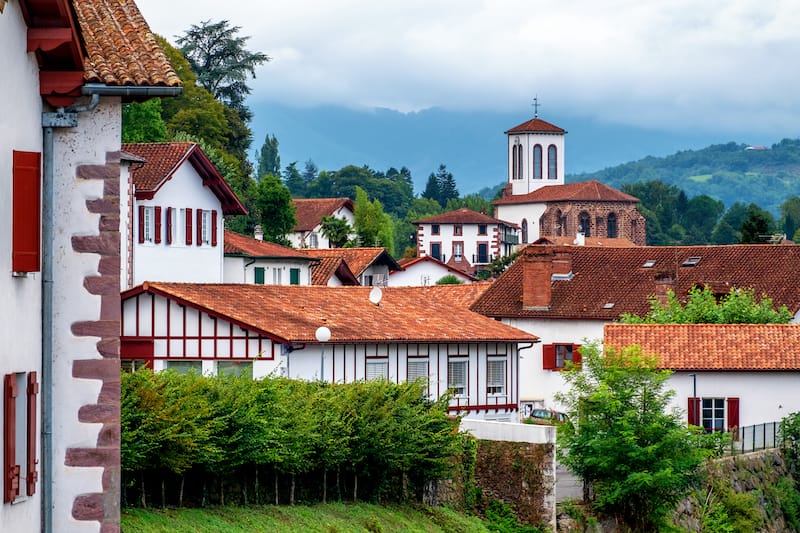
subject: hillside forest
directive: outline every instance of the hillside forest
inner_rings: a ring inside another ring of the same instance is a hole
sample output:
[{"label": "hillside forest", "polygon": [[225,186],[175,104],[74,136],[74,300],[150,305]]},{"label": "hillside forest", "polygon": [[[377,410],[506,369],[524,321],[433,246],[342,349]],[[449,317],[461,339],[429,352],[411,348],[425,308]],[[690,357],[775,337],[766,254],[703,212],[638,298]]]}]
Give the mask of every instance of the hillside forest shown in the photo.
[{"label": "hillside forest", "polygon": [[[414,255],[415,221],[462,207],[493,215],[492,201],[500,192],[504,183],[462,196],[455,177],[443,163],[431,171],[423,191],[415,191],[410,170],[400,162],[383,170],[355,164],[336,169],[318,169],[313,161],[281,163],[278,138],[267,133],[253,163],[248,156],[253,147],[252,114],[245,102],[251,90],[247,82],[255,76],[255,67],[270,60],[266,54],[247,50],[248,37],[239,35],[239,29],[226,21],[206,22],[191,26],[173,45],[163,38],[158,39],[183,83],[182,96],[125,104],[123,112],[123,142],[197,141],[250,211],[248,215],[227,218],[226,228],[251,235],[256,224],[261,225],[266,239],[283,245],[296,221],[291,198],[346,197],[355,200],[355,240],[344,245],[384,246],[396,257]],[[800,198],[794,185],[800,181],[800,140],[786,139],[770,147],[750,147],[734,143],[681,152],[662,158],[650,157],[589,174],[567,175],[567,182],[595,179],[640,198],[639,209],[647,220],[647,240],[650,245],[725,244],[779,241],[782,236],[800,240]]]}]

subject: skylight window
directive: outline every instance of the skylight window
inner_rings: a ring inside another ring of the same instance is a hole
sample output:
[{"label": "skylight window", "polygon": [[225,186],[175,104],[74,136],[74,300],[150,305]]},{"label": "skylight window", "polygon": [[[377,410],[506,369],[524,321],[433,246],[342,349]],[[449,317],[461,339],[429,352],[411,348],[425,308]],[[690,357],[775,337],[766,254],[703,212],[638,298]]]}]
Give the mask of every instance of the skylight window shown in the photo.
[{"label": "skylight window", "polygon": [[647,260],[642,266],[642,268],[651,268],[656,265],[656,260]]},{"label": "skylight window", "polygon": [[683,262],[681,266],[684,267],[691,267],[695,266],[701,261],[701,257],[699,256],[692,256],[687,259]]},{"label": "skylight window", "polygon": [[615,304],[612,302],[608,302],[610,303],[605,303],[603,307],[605,309],[610,309],[614,308]]}]

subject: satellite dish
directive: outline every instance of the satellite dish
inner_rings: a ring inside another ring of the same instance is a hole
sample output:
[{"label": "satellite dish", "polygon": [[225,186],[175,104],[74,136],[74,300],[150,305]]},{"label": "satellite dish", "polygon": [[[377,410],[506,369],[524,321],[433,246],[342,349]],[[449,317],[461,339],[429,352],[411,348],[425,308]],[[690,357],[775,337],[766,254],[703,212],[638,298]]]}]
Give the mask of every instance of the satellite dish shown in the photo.
[{"label": "satellite dish", "polygon": [[378,306],[382,298],[382,291],[380,287],[374,286],[370,292],[369,297],[369,301]]}]

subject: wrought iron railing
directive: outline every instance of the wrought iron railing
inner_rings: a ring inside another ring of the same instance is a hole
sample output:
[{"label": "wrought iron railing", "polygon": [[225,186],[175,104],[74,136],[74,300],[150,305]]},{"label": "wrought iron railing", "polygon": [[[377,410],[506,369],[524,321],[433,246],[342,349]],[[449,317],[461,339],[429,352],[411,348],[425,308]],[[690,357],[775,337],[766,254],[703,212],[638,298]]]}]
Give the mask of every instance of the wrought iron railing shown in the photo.
[{"label": "wrought iron railing", "polygon": [[781,422],[770,422],[737,428],[736,437],[730,440],[729,453],[734,454],[739,454],[779,447],[781,444]]}]

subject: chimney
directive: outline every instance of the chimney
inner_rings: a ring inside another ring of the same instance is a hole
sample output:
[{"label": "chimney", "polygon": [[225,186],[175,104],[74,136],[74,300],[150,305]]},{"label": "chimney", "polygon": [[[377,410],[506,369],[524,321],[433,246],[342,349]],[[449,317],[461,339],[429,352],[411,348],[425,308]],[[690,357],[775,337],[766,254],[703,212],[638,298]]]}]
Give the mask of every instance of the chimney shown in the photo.
[{"label": "chimney", "polygon": [[554,254],[552,249],[533,249],[529,246],[523,258],[522,303],[524,309],[548,309],[551,302],[551,278],[553,271]]},{"label": "chimney", "polygon": [[674,292],[675,282],[674,276],[669,272],[659,272],[655,278],[655,296],[660,305],[666,305],[668,300],[668,291],[673,290]]},{"label": "chimney", "polygon": [[261,225],[255,225],[254,230],[254,237],[256,240],[263,241],[264,236],[263,232],[262,227]]},{"label": "chimney", "polygon": [[553,256],[552,274],[563,275],[569,275],[572,271],[572,254],[567,247],[561,247],[556,249],[555,250]]}]

